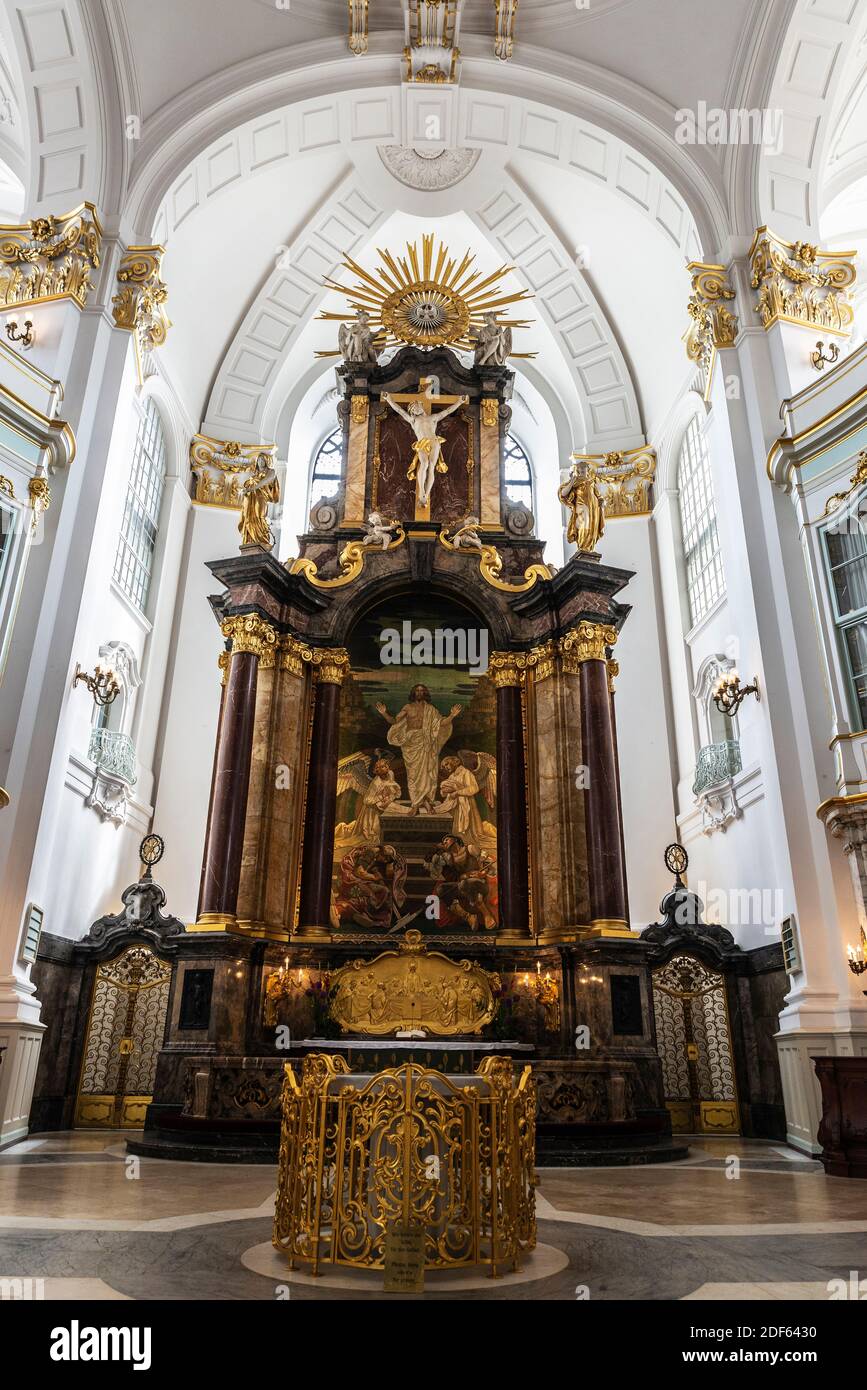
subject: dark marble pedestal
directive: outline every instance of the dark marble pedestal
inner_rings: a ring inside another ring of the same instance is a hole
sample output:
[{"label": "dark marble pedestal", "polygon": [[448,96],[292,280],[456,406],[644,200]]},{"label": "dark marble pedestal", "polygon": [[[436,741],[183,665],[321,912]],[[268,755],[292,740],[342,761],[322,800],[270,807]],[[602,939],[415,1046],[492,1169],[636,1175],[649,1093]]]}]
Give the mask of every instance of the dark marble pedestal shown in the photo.
[{"label": "dark marble pedestal", "polygon": [[821,1088],[823,1111],[817,1138],[823,1146],[821,1160],[827,1174],[840,1177],[867,1178],[867,1057],[813,1057],[813,1061]]}]

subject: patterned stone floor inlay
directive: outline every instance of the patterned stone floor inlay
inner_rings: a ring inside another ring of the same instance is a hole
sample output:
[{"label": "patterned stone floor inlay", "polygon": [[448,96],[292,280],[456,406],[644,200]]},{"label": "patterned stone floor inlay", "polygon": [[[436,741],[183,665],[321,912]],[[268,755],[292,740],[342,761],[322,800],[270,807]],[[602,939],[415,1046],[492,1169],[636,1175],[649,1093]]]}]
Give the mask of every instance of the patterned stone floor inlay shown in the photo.
[{"label": "patterned stone floor inlay", "polygon": [[[836,1282],[867,1266],[867,1184],[826,1177],[820,1164],[777,1143],[696,1138],[685,1161],[650,1168],[540,1169],[537,1208],[540,1247],[517,1274],[491,1280],[484,1271],[427,1276],[425,1300],[747,1300],[829,1299]],[[268,1166],[184,1163],[127,1157],[122,1133],[76,1133],[36,1135],[0,1154],[0,1271],[0,1299],[21,1298],[212,1300],[345,1300],[384,1298],[380,1278],[331,1269],[315,1280],[302,1271],[290,1272],[270,1243],[277,1170]],[[26,1292],[28,1281],[41,1281],[41,1293]]]}]

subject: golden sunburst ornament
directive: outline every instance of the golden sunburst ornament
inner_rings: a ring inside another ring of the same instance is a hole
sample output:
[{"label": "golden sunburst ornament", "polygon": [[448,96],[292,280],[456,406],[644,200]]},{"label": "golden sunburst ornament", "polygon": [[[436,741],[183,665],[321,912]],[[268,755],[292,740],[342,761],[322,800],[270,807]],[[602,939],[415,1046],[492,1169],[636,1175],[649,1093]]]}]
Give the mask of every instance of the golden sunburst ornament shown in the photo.
[{"label": "golden sunburst ornament", "polygon": [[[417,242],[406,243],[406,255],[396,259],[390,251],[379,249],[380,265],[372,275],[347,256],[342,265],[359,278],[351,289],[327,278],[324,285],[345,295],[351,310],[366,310],[380,351],[398,342],[428,348],[446,345],[470,351],[475,344],[474,330],[482,328],[486,314],[494,314],[499,324],[510,329],[530,326],[528,321],[499,317],[504,307],[532,297],[527,290],[508,295],[501,294],[501,279],[515,267],[504,265],[480,280],[481,271],[473,269],[476,257],[468,250],[458,264],[442,241],[437,248],[434,233],[421,238],[421,252]],[[323,311],[318,318],[349,323],[353,315]],[[317,357],[336,356],[336,352],[318,352]],[[513,353],[516,357],[536,355]]]}]

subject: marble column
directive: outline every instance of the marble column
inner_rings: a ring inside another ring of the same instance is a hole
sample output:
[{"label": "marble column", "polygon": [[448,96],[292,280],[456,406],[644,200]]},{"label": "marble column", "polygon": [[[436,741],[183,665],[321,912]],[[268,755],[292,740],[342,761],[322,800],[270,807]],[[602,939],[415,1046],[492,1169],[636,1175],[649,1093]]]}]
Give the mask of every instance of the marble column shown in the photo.
[{"label": "marble column", "polygon": [[315,699],[308,766],[298,925],[297,934],[310,939],[330,940],[330,914],[339,740],[340,688],[348,668],[348,655],[342,649],[314,651],[312,661],[315,685]]},{"label": "marble column", "polygon": [[565,669],[577,669],[580,680],[583,761],[587,769],[586,806],[586,825],[591,915],[591,927],[597,935],[629,935],[626,878],[616,741],[607,652],[617,639],[616,628],[583,621],[561,641],[561,650]]},{"label": "marble column", "polygon": [[529,873],[529,848],[521,683],[523,675],[516,658],[507,653],[496,653],[491,662],[492,678],[497,690],[497,845],[499,915],[500,919],[499,934],[500,938],[524,938],[530,933]]},{"label": "marble column", "polygon": [[228,930],[235,924],[251,764],[259,659],[267,652],[272,652],[277,637],[273,627],[255,614],[229,617],[222,625],[223,634],[231,640],[231,654],[219,725],[211,803],[203,862],[197,930]]}]

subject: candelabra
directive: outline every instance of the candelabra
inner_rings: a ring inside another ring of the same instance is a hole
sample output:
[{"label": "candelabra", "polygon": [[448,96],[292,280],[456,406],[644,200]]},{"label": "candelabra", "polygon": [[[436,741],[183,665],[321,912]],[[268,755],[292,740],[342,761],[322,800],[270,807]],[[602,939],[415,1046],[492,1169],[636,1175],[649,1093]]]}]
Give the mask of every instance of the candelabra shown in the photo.
[{"label": "candelabra", "polygon": [[120,686],[114,671],[109,667],[104,670],[97,664],[92,675],[88,673],[77,664],[73,682],[73,688],[82,680],[98,706],[107,706],[113,703],[120,691]]},{"label": "candelabra", "polygon": [[537,960],[535,975],[527,970],[519,980],[519,987],[526,992],[528,996],[537,1002],[543,1010],[549,1030],[554,1031],[559,1028],[560,1006],[559,1001],[560,997],[558,983],[549,971],[541,973],[541,963]]},{"label": "candelabra", "polygon": [[[850,970],[857,976],[861,976],[867,969],[867,939],[864,928],[860,929],[860,943],[857,948],[848,946],[848,962]],[[867,995],[867,990],[864,990],[865,995]]]},{"label": "candelabra", "polygon": [[758,677],[754,677],[753,683],[747,686],[742,686],[737,670],[733,669],[722,674],[713,689],[713,700],[720,713],[729,716],[735,715],[746,696],[753,693],[759,699]]}]

